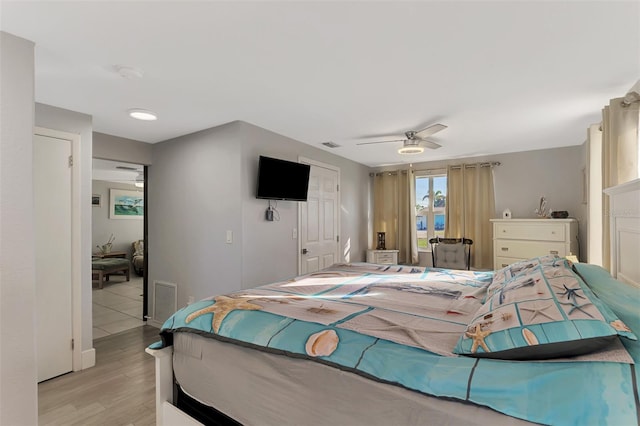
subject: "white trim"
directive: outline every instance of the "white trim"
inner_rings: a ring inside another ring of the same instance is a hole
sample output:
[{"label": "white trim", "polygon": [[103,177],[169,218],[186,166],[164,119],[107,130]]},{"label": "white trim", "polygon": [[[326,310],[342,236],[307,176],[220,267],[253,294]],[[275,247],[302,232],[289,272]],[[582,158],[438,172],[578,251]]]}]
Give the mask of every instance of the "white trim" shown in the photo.
[{"label": "white trim", "polygon": [[84,351],[82,351],[82,364],[81,369],[86,369],[95,366],[96,357],[96,353],[95,348],[91,348],[91,349]]},{"label": "white trim", "polygon": [[[330,170],[335,171],[337,174],[338,188],[341,188],[341,172],[339,167],[302,156],[298,156],[298,162],[324,168]],[[298,216],[297,225],[298,229],[297,248],[298,270],[298,274],[301,274],[302,269],[301,244],[301,240],[299,237],[300,233],[302,209],[299,202],[298,204]],[[341,225],[340,216],[341,208],[340,210],[341,202],[341,191],[338,190],[337,195],[338,210],[336,219],[337,229],[337,235],[341,240]],[[344,261],[344,254],[340,247],[343,240],[335,242],[336,246],[336,250],[339,257],[340,261]]]},{"label": "white trim", "polygon": [[605,189],[604,191],[609,197],[610,236],[611,240],[610,247],[610,261],[611,275],[615,278],[633,285],[640,287],[640,271],[637,266],[637,254],[640,249],[640,178],[629,182]]},{"label": "white trim", "polygon": [[71,210],[71,231],[72,293],[72,334],[74,341],[72,367],[74,372],[83,369],[82,336],[82,287],[82,249],[81,226],[82,209],[81,188],[81,135],[40,127],[34,127],[34,135],[54,138],[71,141],[73,164],[72,168],[71,199],[72,203]]}]

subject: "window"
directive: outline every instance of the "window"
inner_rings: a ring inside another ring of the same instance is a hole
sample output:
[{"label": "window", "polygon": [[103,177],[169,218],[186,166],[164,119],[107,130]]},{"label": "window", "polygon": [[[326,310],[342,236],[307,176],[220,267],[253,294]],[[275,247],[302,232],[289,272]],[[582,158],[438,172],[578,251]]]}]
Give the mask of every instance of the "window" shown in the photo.
[{"label": "window", "polygon": [[428,239],[435,237],[444,237],[445,221],[446,220],[445,213],[447,190],[447,179],[446,174],[425,174],[421,175],[416,172],[415,182],[416,198],[416,225],[418,248],[424,250],[429,248]]}]

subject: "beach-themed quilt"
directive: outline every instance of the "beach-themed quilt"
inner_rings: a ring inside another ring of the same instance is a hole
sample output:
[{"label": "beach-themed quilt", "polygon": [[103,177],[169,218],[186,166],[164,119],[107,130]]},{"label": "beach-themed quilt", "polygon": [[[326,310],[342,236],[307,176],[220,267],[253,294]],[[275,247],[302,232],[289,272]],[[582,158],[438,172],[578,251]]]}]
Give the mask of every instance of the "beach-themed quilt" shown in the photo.
[{"label": "beach-themed quilt", "polygon": [[[546,424],[638,424],[637,400],[634,396],[634,361],[640,361],[640,350],[633,349],[638,342],[622,344],[614,332],[612,347],[581,358],[539,362],[507,361],[455,355],[454,350],[461,339],[471,339],[470,349],[485,351],[486,329],[476,329],[479,313],[499,295],[488,296],[487,291],[494,278],[493,272],[463,271],[392,265],[359,264],[337,264],[331,268],[285,281],[225,295],[218,295],[192,304],[175,313],[162,327],[163,345],[171,345],[173,332],[191,332],[267,351],[324,363],[374,379],[434,396],[458,399],[484,405],[511,416]],[[640,326],[640,321],[630,325],[616,317],[626,327]],[[563,403],[552,404],[555,398]]]}]

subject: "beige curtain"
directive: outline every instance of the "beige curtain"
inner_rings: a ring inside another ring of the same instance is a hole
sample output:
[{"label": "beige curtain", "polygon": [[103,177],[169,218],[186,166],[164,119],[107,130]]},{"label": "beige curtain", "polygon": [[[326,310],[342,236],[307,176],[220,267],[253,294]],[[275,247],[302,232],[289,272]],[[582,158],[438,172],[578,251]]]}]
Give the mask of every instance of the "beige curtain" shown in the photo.
[{"label": "beige curtain", "polygon": [[[638,163],[640,139],[639,135],[640,103],[636,102],[626,106],[622,104],[623,98],[610,99],[610,104],[603,109],[602,138],[603,189],[631,181],[639,177]],[[603,194],[603,267],[610,270],[610,246],[609,197]]]},{"label": "beige curtain", "polygon": [[447,170],[447,194],[445,232],[446,237],[458,238],[465,237],[473,240],[471,266],[478,269],[492,269],[493,261],[492,228],[489,220],[495,215],[495,201],[493,180],[493,167],[489,165],[474,164],[464,165],[458,166],[449,166]]},{"label": "beige curtain", "polygon": [[386,248],[399,250],[397,262],[405,264],[418,264],[418,255],[415,212],[415,186],[412,169],[399,171],[378,173],[374,174],[374,183],[373,187],[374,195],[373,224],[374,242],[377,242],[377,232],[385,232]]}]

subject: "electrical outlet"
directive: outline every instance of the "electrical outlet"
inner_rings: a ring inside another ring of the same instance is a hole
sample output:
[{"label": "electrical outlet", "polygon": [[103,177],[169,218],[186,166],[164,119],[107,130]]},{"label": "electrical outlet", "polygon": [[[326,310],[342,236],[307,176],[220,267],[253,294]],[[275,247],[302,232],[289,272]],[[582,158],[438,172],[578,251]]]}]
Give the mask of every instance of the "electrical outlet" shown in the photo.
[{"label": "electrical outlet", "polygon": [[297,239],[298,235],[298,233],[297,228],[293,228],[292,233],[292,239]]},{"label": "electrical outlet", "polygon": [[194,303],[195,301],[195,300],[194,296],[189,296],[188,299],[188,303],[189,305]]}]

